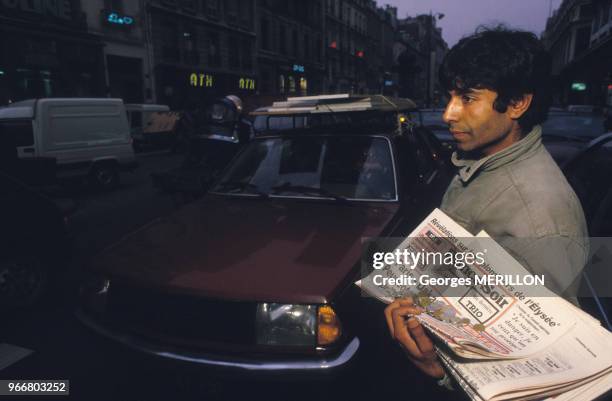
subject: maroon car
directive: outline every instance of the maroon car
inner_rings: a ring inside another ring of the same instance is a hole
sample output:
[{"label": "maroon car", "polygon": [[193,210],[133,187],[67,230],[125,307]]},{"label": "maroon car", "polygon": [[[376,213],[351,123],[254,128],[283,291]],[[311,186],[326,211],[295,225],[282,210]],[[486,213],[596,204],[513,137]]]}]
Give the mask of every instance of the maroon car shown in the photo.
[{"label": "maroon car", "polygon": [[416,129],[399,134],[397,129],[378,130],[364,127],[330,127],[279,132],[256,138],[243,149],[206,196],[167,217],[156,220],[128,236],[96,258],[92,276],[82,287],[81,320],[97,331],[135,349],[163,357],[238,371],[278,373],[330,372],[352,362],[360,348],[360,293],[353,284],[360,276],[360,261],[364,238],[405,235],[438,203],[449,178],[449,170],[439,156],[439,144],[430,133]]}]

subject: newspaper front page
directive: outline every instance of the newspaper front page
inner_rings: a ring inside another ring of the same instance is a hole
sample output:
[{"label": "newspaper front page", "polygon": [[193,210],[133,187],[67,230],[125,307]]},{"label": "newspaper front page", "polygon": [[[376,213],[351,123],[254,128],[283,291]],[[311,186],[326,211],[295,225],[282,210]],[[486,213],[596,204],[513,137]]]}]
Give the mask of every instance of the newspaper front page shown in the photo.
[{"label": "newspaper front page", "polygon": [[[417,316],[421,323],[437,336],[456,354],[465,358],[481,359],[520,358],[531,355],[556,342],[576,324],[576,317],[570,306],[543,287],[538,289],[537,294],[531,295],[512,286],[501,284],[482,283],[483,278],[496,277],[502,275],[530,275],[515,259],[483,232],[474,237],[440,210],[436,209],[392,252],[424,255],[413,259],[412,265],[393,263],[386,263],[356,283],[366,293],[388,303],[399,297],[410,296],[418,300],[427,312]],[[428,262],[428,256],[458,254],[484,255],[478,262],[466,263],[460,268]],[[442,279],[430,285],[423,285],[422,277]],[[469,279],[472,285],[452,285],[452,280],[458,281]],[[416,285],[396,284],[406,282],[411,278]],[[482,284],[476,283],[478,277]]]}]

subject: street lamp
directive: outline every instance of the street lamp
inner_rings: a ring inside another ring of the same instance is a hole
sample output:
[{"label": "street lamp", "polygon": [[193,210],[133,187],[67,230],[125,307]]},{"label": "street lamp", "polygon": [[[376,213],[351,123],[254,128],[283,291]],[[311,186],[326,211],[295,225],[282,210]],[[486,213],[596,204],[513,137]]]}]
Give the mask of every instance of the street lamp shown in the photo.
[{"label": "street lamp", "polygon": [[429,16],[428,25],[427,52],[429,60],[428,59],[427,80],[427,89],[426,98],[428,107],[431,107],[431,102],[433,94],[434,86],[433,71],[435,67],[435,59],[436,53],[435,49],[432,49],[432,41],[434,22],[436,20],[440,20],[445,17],[443,13],[433,13],[430,9]]}]

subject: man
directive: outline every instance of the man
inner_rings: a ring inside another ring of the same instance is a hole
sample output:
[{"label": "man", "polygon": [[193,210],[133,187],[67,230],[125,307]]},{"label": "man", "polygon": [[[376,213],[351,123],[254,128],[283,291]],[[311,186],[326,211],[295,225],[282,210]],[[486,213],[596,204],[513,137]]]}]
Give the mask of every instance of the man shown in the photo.
[{"label": "man", "polygon": [[[534,34],[497,28],[481,31],[460,41],[447,55],[440,70],[440,80],[451,95],[443,115],[459,149],[452,155],[452,161],[459,169],[445,194],[440,208],[474,235],[484,229],[534,274],[545,274],[547,287],[563,295],[579,274],[588,256],[587,228],[580,202],[558,167],[542,144],[540,124],[546,119],[550,96],[549,88],[550,58]],[[388,306],[385,313],[390,333],[402,346],[410,360],[426,375],[436,378],[446,377],[434,350],[432,342],[416,319],[410,316],[421,312],[410,299],[401,299]]]}]

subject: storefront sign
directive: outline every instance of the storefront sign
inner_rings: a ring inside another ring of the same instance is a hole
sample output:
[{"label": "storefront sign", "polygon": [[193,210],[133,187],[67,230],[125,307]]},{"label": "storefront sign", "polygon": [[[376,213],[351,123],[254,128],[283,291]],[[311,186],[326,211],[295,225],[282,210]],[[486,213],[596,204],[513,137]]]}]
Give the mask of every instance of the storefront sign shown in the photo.
[{"label": "storefront sign", "polygon": [[574,91],[585,91],[586,89],[586,84],[581,82],[574,82],[573,84],[572,82],[571,89]]},{"label": "storefront sign", "polygon": [[130,26],[134,24],[134,18],[130,16],[126,15],[124,15],[114,12],[110,12],[110,11],[106,13],[105,21],[109,24],[111,25],[126,26]]},{"label": "storefront sign", "polygon": [[21,11],[53,16],[54,17],[65,19],[71,19],[71,2],[64,0],[0,0],[0,6]]},{"label": "storefront sign", "polygon": [[248,78],[240,77],[238,81],[238,88],[244,90],[254,90],[255,88],[255,80],[250,78]]},{"label": "storefront sign", "polygon": [[210,74],[202,73],[193,73],[191,74],[190,75],[190,85],[194,87],[213,87],[214,81],[214,76]]},{"label": "storefront sign", "polygon": [[305,67],[302,65],[294,64],[293,67],[293,71],[296,72],[304,73],[305,71]]}]

